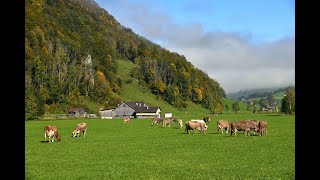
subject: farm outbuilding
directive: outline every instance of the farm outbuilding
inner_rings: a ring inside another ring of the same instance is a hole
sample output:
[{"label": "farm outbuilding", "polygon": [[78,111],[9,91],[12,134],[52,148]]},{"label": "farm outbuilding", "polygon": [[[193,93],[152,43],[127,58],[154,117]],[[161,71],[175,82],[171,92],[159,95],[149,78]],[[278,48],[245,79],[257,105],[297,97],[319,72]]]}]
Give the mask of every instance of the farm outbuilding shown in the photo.
[{"label": "farm outbuilding", "polygon": [[165,114],[165,118],[171,118],[172,117],[172,113],[170,112],[166,112]]},{"label": "farm outbuilding", "polygon": [[100,110],[99,112],[102,119],[112,119],[114,116],[113,110],[115,109],[108,109],[106,110]]},{"label": "farm outbuilding", "polygon": [[69,116],[76,117],[85,117],[87,113],[84,108],[70,108],[68,112]]}]

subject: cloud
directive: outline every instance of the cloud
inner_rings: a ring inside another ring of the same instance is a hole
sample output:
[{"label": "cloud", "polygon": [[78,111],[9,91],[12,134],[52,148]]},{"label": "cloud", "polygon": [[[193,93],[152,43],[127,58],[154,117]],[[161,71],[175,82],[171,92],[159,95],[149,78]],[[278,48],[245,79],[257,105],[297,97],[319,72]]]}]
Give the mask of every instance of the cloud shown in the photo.
[{"label": "cloud", "polygon": [[182,24],[174,23],[174,19],[167,14],[154,8],[151,4],[133,3],[127,0],[121,0],[111,6],[115,9],[123,9],[115,17],[123,25],[131,28],[137,33],[154,42],[160,43],[162,47],[185,56],[196,67],[202,70],[219,83],[224,88],[227,93],[233,92],[244,89],[272,87],[280,87],[290,85],[294,85],[295,79],[295,39],[292,37],[285,37],[276,41],[261,43],[254,43],[251,32],[230,32],[212,31],[206,32],[201,24],[196,23]]}]

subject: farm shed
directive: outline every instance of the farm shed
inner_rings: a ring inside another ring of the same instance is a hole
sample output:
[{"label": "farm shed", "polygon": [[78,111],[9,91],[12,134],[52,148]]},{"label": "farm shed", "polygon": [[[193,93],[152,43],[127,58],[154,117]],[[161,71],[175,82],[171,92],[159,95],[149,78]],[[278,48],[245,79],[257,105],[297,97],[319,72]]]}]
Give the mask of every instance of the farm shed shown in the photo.
[{"label": "farm shed", "polygon": [[172,113],[170,112],[166,112],[165,114],[165,118],[171,118],[172,117]]},{"label": "farm shed", "polygon": [[74,117],[85,117],[87,113],[84,108],[70,108],[68,112],[69,116]]},{"label": "farm shed", "polygon": [[104,119],[112,119],[114,116],[113,110],[115,109],[108,109],[106,110],[101,110],[99,111],[100,115],[101,118]]}]

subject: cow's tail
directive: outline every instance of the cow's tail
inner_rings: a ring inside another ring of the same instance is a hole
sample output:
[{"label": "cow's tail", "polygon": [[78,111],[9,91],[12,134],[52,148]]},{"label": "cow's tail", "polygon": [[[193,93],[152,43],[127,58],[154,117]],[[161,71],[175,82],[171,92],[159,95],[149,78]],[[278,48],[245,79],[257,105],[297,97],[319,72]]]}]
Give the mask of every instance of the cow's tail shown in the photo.
[{"label": "cow's tail", "polygon": [[259,121],[259,133],[261,137],[262,135],[262,123],[263,122]]}]

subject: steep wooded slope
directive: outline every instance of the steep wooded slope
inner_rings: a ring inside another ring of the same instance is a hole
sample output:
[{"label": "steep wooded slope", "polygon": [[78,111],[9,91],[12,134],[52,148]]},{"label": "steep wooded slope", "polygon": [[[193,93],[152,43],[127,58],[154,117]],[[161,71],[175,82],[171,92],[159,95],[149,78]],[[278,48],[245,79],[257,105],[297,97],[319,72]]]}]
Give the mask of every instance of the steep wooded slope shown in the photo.
[{"label": "steep wooded slope", "polygon": [[25,11],[25,54],[26,118],[30,119],[47,112],[66,111],[70,107],[80,106],[85,107],[87,101],[99,103],[107,107],[116,105],[122,100],[119,94],[125,84],[120,77],[116,76],[118,67],[117,60],[124,60],[133,62],[134,66],[128,78],[133,77],[139,80],[139,84],[150,89],[152,93],[178,108],[186,108],[189,100],[215,112],[222,112],[222,106],[221,97],[225,97],[225,93],[217,81],[213,80],[204,72],[196,68],[182,55],[169,51],[154,43],[136,34],[129,28],[124,27],[105,10],[99,7],[94,1],[88,0],[27,0]]}]

